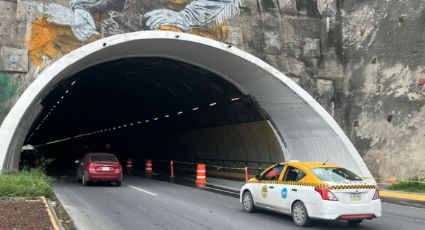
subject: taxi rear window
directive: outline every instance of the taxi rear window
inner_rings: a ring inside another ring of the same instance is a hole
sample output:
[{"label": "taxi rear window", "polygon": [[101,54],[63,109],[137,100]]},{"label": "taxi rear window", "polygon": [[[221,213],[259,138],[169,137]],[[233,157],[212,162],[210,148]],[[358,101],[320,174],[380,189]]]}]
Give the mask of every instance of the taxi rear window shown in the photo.
[{"label": "taxi rear window", "polygon": [[315,175],[320,179],[323,181],[328,181],[339,182],[348,180],[351,181],[362,181],[362,179],[358,176],[352,172],[344,168],[312,168],[311,170],[313,173]]},{"label": "taxi rear window", "polygon": [[98,154],[100,155],[91,155],[91,161],[94,162],[117,162],[117,160],[115,156],[111,155],[102,155]]}]

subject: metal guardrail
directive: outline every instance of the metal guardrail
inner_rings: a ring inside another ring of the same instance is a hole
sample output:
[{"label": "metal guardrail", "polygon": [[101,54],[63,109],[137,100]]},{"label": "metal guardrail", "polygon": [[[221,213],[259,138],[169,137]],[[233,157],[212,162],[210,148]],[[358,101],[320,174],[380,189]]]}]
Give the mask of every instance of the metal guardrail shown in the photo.
[{"label": "metal guardrail", "polygon": [[[210,168],[215,168],[218,170],[224,169],[233,170],[245,170],[245,167],[250,170],[263,170],[267,167],[277,162],[250,161],[236,160],[212,159],[195,159],[191,160],[183,159],[178,160],[172,160],[176,163],[181,164],[194,165],[202,163],[206,164]],[[418,183],[425,184],[425,181],[419,180],[401,180],[393,178],[382,178],[364,177],[360,177],[363,179],[372,179],[378,182],[384,182],[395,183],[399,182]],[[155,162],[170,162],[170,160],[166,160],[160,159],[162,160],[152,160]],[[233,163],[234,167],[219,163],[225,163],[223,162],[229,163]],[[257,164],[258,167],[249,166],[249,164]],[[145,161],[146,159],[137,158],[133,160],[139,160]]]}]

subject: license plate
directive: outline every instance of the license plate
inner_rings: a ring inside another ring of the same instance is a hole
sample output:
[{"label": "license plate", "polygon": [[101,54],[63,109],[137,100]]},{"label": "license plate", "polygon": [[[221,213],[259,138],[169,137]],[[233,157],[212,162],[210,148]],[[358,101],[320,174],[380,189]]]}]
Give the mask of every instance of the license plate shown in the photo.
[{"label": "license plate", "polygon": [[350,197],[351,201],[360,201],[361,199],[361,194],[350,194]]},{"label": "license plate", "polygon": [[109,167],[102,167],[102,171],[109,171]]}]

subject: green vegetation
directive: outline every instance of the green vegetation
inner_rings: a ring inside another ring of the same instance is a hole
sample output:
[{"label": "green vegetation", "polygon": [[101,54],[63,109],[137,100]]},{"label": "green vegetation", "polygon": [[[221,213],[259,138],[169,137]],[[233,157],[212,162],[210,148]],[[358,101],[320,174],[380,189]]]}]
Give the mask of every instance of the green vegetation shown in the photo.
[{"label": "green vegetation", "polygon": [[32,169],[30,170],[24,170],[17,173],[11,174],[0,174],[0,197],[24,197],[33,198],[43,196],[49,197],[53,195],[53,179],[45,174],[44,170],[40,169]]},{"label": "green vegetation", "polygon": [[11,82],[10,77],[4,74],[0,74],[0,107],[1,107],[7,102],[16,94],[18,87],[14,84]]},{"label": "green vegetation", "polygon": [[411,178],[407,181],[402,181],[392,185],[387,188],[387,189],[394,190],[410,192],[423,193],[425,193],[425,178],[413,177],[415,178]]}]

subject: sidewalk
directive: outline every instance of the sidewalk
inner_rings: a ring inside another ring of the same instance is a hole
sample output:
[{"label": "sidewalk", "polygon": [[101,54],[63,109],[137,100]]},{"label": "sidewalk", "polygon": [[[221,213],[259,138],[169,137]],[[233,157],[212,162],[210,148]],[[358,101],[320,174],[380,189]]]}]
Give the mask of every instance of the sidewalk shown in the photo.
[{"label": "sidewalk", "polygon": [[387,190],[381,190],[380,192],[380,196],[385,197],[395,198],[400,199],[405,199],[410,200],[421,201],[425,202],[425,194],[423,193],[412,193],[399,191]]}]

